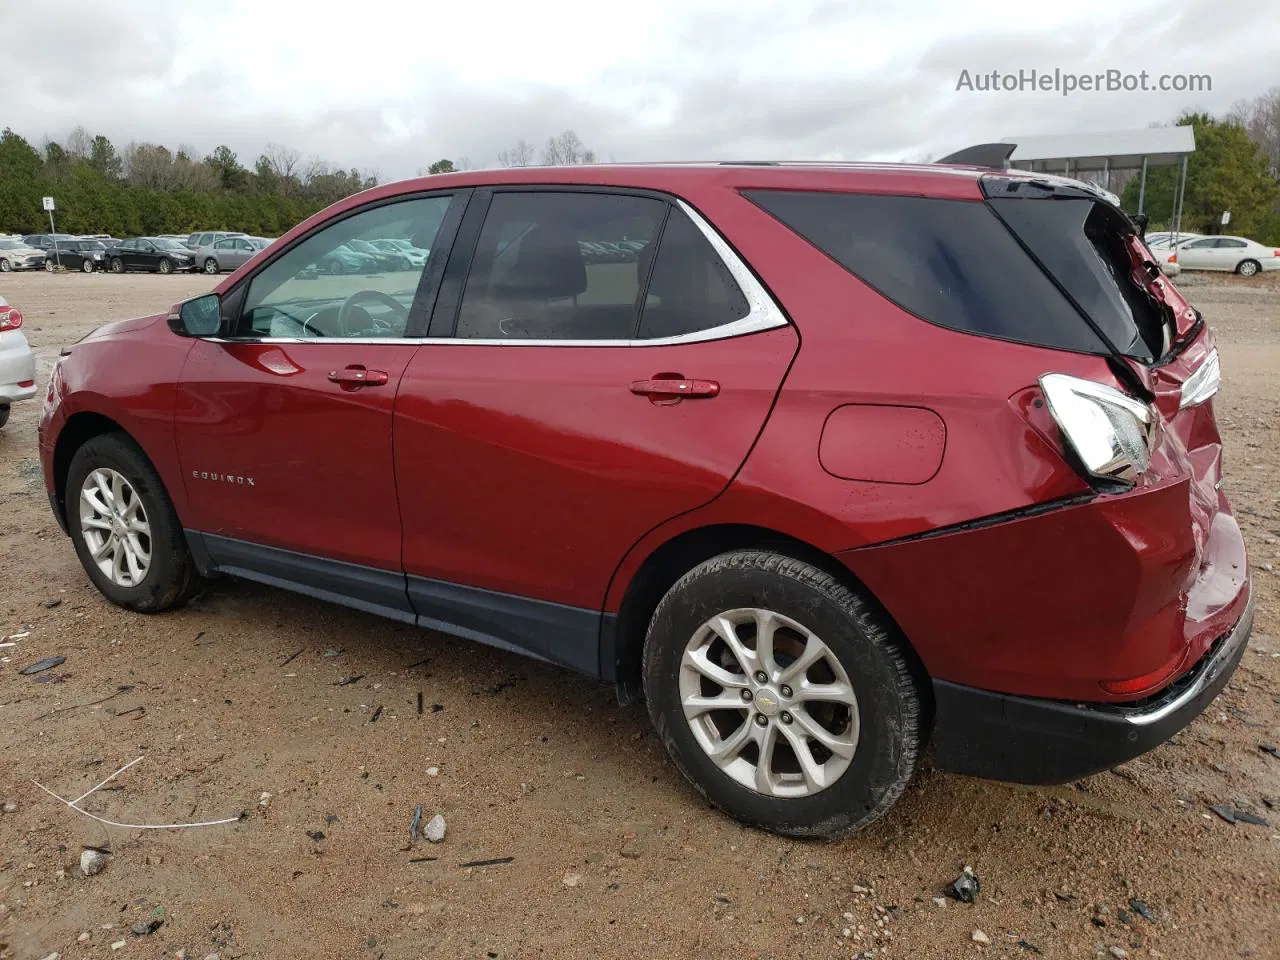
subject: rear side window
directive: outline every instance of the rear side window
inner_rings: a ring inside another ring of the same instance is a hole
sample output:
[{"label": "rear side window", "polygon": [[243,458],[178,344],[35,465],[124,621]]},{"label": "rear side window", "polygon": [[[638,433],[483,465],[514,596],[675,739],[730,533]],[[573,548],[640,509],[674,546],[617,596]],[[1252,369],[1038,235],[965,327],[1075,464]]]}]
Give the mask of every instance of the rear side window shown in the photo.
[{"label": "rear side window", "polygon": [[1108,352],[1103,342],[1023,249],[985,203],[945,199],[839,193],[746,190],[747,197],[890,300],[921,319],[954,330],[1038,346],[1099,354]]},{"label": "rear side window", "polygon": [[1117,210],[1089,198],[996,199],[990,201],[994,209],[1070,295],[1120,353],[1148,362],[1163,352],[1163,319],[1154,301],[1132,280],[1133,266],[1126,242],[1129,231]]},{"label": "rear side window", "polygon": [[[672,207],[653,265],[639,329],[639,339],[649,339],[679,336],[717,327],[746,317],[750,310],[748,301],[728,269],[704,235],[682,210]],[[651,258],[642,255],[638,267],[642,284]]]}]

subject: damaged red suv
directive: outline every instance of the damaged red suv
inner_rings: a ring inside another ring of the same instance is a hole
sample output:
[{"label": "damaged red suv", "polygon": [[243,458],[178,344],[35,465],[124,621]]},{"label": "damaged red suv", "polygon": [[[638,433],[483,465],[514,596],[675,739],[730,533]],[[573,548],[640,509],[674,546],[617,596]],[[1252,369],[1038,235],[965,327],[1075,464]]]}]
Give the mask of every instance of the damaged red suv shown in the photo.
[{"label": "damaged red suv", "polygon": [[940,768],[1024,783],[1062,782],[1104,769],[1153,748],[1196,717],[1227,683],[1244,651],[1252,616],[1244,543],[1221,488],[1221,442],[1212,407],[1220,369],[1208,326],[1160,273],[1129,217],[1081,183],[987,166],[704,164],[535,168],[434,176],[356,194],[301,224],[206,294],[159,315],[109,324],[67,349],[51,375],[40,431],[43,471],[53,509],[96,587],[115,604],[150,613],[180,604],[214,574],[248,578],[543,659],[615,684],[623,701],[641,693],[674,763],[705,796],[738,819],[787,835],[831,837],[882,815],[902,792],[927,748]]}]

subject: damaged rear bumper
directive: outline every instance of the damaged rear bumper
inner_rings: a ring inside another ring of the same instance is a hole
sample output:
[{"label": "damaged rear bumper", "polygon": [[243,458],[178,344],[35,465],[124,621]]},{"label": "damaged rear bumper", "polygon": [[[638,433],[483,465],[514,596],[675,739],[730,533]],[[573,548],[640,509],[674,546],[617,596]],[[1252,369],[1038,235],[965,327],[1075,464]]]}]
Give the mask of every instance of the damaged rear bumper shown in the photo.
[{"label": "damaged rear bumper", "polygon": [[1110,768],[1149,751],[1170,738],[1206,709],[1228,683],[1243,655],[1253,623],[1254,603],[1251,590],[1244,611],[1231,630],[1213,644],[1196,666],[1163,691],[1136,704],[1082,704],[996,693],[935,679],[933,683],[936,710],[933,746],[936,766],[944,770],[991,779],[1028,784],[1064,783]]}]

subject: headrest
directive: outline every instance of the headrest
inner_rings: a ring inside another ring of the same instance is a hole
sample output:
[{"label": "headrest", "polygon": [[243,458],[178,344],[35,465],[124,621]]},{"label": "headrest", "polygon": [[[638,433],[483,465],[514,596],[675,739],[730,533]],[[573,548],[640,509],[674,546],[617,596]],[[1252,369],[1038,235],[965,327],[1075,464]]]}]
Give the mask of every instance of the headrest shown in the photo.
[{"label": "headrest", "polygon": [[530,231],[522,240],[510,272],[495,286],[499,294],[505,297],[547,299],[577,296],[587,289],[586,269],[581,249],[576,238],[572,234],[540,225]]}]

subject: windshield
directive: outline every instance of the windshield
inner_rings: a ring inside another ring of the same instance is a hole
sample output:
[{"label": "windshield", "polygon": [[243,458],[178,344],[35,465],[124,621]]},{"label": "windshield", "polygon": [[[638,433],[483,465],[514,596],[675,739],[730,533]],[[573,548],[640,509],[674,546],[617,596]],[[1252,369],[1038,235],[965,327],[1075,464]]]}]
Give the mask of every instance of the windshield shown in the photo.
[{"label": "windshield", "polygon": [[27,245],[21,241],[19,241],[8,239],[0,239],[0,249],[9,249],[9,250],[25,248]]},{"label": "windshield", "polygon": [[348,243],[349,247],[358,251],[367,253],[378,252],[376,248],[366,241],[358,239],[351,239]]},{"label": "windshield", "polygon": [[170,238],[156,238],[153,242],[158,248],[186,252],[186,247],[177,241]]}]

